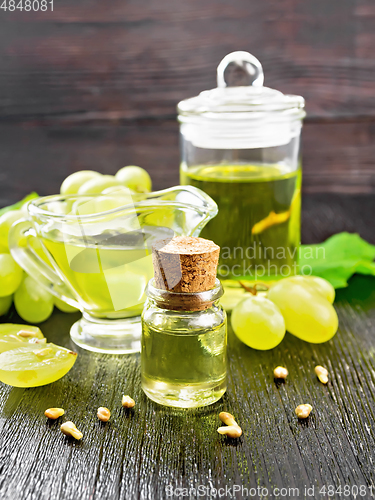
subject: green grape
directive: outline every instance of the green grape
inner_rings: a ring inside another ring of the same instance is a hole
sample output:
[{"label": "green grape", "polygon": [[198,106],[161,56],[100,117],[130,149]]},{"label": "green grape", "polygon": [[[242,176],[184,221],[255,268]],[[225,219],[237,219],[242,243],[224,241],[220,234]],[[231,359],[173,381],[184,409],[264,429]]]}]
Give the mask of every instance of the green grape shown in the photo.
[{"label": "green grape", "polygon": [[[131,205],[133,206],[136,200],[137,194],[125,186],[115,187],[106,189],[102,194],[107,198],[112,199],[112,203],[116,203],[120,208],[120,206]],[[116,191],[112,191],[112,193],[108,193],[109,189],[117,189]]]},{"label": "green grape", "polygon": [[295,276],[287,278],[286,279],[290,280],[296,283],[304,284],[311,287],[323,297],[327,299],[332,305],[335,299],[335,290],[331,283],[320,277],[314,276],[307,276],[301,275],[303,276]]},{"label": "green grape", "polygon": [[118,186],[114,186],[104,189],[102,192],[103,195],[114,195],[119,196],[123,195],[128,196],[134,194],[135,194],[135,192],[129,188],[125,186],[121,185],[116,185]]},{"label": "green grape", "polygon": [[97,172],[90,170],[83,170],[74,173],[68,176],[63,182],[60,189],[60,193],[63,195],[77,194],[81,186],[88,181],[96,177],[102,176]]},{"label": "green grape", "polygon": [[50,343],[42,345],[28,345],[4,352],[0,354],[0,381],[6,384],[16,387],[36,387],[48,384],[60,379],[70,370],[76,361],[77,353],[71,351],[65,348]]},{"label": "green grape", "polygon": [[10,210],[2,215],[0,218],[0,247],[8,249],[9,248],[8,243],[8,236],[10,228],[13,223],[25,217],[25,213],[21,210]]},{"label": "green grape", "polygon": [[109,198],[113,199],[119,206],[129,205],[133,205],[137,200],[137,193],[125,186],[114,186],[103,190],[102,194]]},{"label": "green grape", "polygon": [[33,344],[36,348],[41,346],[39,345],[45,344],[46,340],[43,335],[40,329],[37,327],[29,325],[15,324],[8,323],[4,324],[0,324],[0,353],[27,345]]},{"label": "green grape", "polygon": [[103,195],[103,196],[94,197],[90,199],[80,199],[76,200],[73,204],[72,211],[73,214],[81,215],[86,215],[97,214],[113,210],[119,208],[125,204],[124,199],[118,196],[109,195],[107,196]]},{"label": "green grape", "polygon": [[0,297],[8,296],[12,294],[17,290],[20,285],[22,281],[23,275],[23,271],[20,266],[16,263],[10,254],[0,254]]},{"label": "green grape", "polygon": [[151,191],[152,187],[152,182],[150,177],[147,171],[140,167],[136,166],[125,166],[119,170],[116,174],[116,179],[122,184],[126,186],[136,192],[141,193],[146,193]]},{"label": "green grape", "polygon": [[13,295],[9,295],[9,296],[0,297],[0,316],[1,316],[7,313],[9,310],[12,304],[13,300]]},{"label": "green grape", "polygon": [[268,298],[278,306],[285,320],[286,327],[287,331],[303,340],[313,343],[321,343],[330,340],[335,334],[338,328],[338,318],[334,308],[328,300],[309,284],[302,280],[295,280],[289,278],[281,280],[272,286],[268,292]]},{"label": "green grape", "polygon": [[132,199],[131,195],[126,196],[124,195],[115,195],[105,195],[98,197],[93,200],[95,202],[96,206],[97,213],[113,210],[121,207],[125,204],[132,204]]},{"label": "green grape", "polygon": [[260,350],[268,350],[277,346],[283,339],[286,331],[284,319],[278,307],[272,302],[266,298],[257,296],[250,296],[235,306],[232,312],[231,321],[232,326],[235,333],[240,340],[250,347]]},{"label": "green grape", "polygon": [[120,183],[114,176],[110,175],[101,175],[85,182],[79,189],[78,192],[79,195],[99,194],[105,189],[111,187],[120,185]]},{"label": "green grape", "polygon": [[14,296],[14,301],[17,312],[22,319],[31,323],[39,323],[44,321],[49,318],[52,313],[54,305],[54,300],[52,295],[38,284],[34,279],[29,276],[26,276]]},{"label": "green grape", "polygon": [[54,305],[61,311],[66,313],[70,313],[77,312],[78,310],[78,309],[68,304],[61,300],[56,297],[54,297]]}]

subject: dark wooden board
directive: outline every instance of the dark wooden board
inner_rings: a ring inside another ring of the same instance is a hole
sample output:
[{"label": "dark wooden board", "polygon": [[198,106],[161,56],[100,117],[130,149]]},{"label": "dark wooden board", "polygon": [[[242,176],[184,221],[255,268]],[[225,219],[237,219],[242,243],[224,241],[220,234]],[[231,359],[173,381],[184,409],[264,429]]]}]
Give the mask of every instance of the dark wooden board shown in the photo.
[{"label": "dark wooden board", "polygon": [[[75,123],[70,121],[57,123],[46,120],[41,122],[17,124],[0,124],[0,197],[5,205],[15,202],[33,190],[43,195],[59,192],[61,183],[68,174],[81,169],[93,169],[104,173],[113,174],[125,164],[136,164],[147,168],[153,180],[154,189],[160,189],[179,184],[179,153],[178,124],[174,118],[166,120],[149,120],[121,121],[111,124],[100,122]],[[327,190],[332,192],[373,193],[375,189],[375,128],[371,121],[355,122],[306,123],[303,133],[303,188],[305,192],[319,192]],[[353,140],[356,145],[353,150]]]},{"label": "dark wooden board", "polygon": [[283,0],[276,2],[202,0],[140,0],[132,2],[90,0],[78,3],[73,0],[55,0],[54,12],[2,12],[0,39],[2,70],[0,82],[0,104],[3,116],[87,114],[96,113],[108,118],[111,114],[129,118],[147,118],[173,114],[178,101],[216,85],[216,67],[227,52],[247,49],[260,59],[264,67],[266,85],[278,88],[284,92],[302,94],[307,98],[307,108],[311,116],[363,115],[374,116],[375,104],[373,89],[375,82],[375,61],[373,51],[373,12],[365,0],[307,0]]},{"label": "dark wooden board", "polygon": [[[80,350],[76,365],[62,380],[48,386],[23,390],[0,385],[0,499],[115,499],[119,498],[166,499],[166,486],[190,488],[202,485],[203,498],[211,498],[209,488],[240,486],[246,488],[265,487],[270,492],[262,498],[270,498],[274,488],[299,488],[299,498],[329,498],[318,493],[321,487],[366,486],[366,496],[356,498],[371,498],[369,487],[375,487],[375,403],[374,399],[375,383],[375,278],[355,276],[347,289],[338,291],[336,305],[340,320],[339,332],[330,342],[320,345],[308,344],[288,334],[280,345],[272,351],[258,352],[243,345],[229,332],[229,356],[228,391],[219,403],[201,410],[177,411],[153,404],[141,393],[139,355],[123,356],[97,355]],[[308,243],[317,242],[337,231],[355,230],[374,243],[374,200],[371,196],[356,197],[320,194],[305,196],[303,207],[303,240]],[[42,412],[49,406],[62,406],[84,434],[82,442],[72,442],[59,432],[59,423],[48,423]],[[79,318],[79,314],[68,315],[56,311],[42,327],[49,340],[72,347],[68,334],[70,325]],[[219,425],[218,412],[228,410],[236,416],[244,432],[238,441],[219,436],[216,430]],[[299,422],[294,413],[295,406],[306,401],[315,407],[309,421]],[[290,374],[285,384],[274,383],[272,372],[277,364],[287,365]],[[321,385],[314,374],[314,366],[319,363],[329,368],[330,380],[328,386]],[[96,408],[103,405],[113,410],[110,422],[104,425],[96,419]],[[138,403],[132,411],[121,408],[122,393],[130,393]],[[234,498],[261,498],[241,491],[233,494]],[[307,497],[304,487],[315,487],[315,493]],[[7,319],[13,321],[19,320],[13,311]],[[336,492],[330,498],[341,498]],[[198,498],[192,493],[186,498]]]}]

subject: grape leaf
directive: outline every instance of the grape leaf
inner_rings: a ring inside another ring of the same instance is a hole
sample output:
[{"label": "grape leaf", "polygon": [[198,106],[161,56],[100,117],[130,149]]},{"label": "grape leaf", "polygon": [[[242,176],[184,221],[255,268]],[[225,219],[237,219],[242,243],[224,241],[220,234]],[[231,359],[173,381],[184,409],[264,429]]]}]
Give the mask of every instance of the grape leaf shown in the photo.
[{"label": "grape leaf", "polygon": [[25,203],[31,200],[39,197],[39,196],[36,192],[32,192],[20,201],[14,204],[0,209],[0,216],[9,211],[14,210],[20,209],[23,205]]},{"label": "grape leaf", "polygon": [[375,275],[375,264],[373,261],[375,257],[375,246],[362,239],[358,234],[345,232],[334,235],[321,244],[309,245],[301,245],[299,262],[301,274],[308,274],[311,269],[311,274],[322,277],[328,281],[336,288],[342,288],[347,286],[348,279],[355,273],[371,275]]}]

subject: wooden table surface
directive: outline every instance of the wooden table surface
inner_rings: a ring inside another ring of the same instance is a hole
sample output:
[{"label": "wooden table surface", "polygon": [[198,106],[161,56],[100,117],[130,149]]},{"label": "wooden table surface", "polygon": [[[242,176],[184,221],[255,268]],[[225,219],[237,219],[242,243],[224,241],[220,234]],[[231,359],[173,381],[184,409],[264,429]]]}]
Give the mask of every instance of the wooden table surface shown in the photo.
[{"label": "wooden table surface", "polygon": [[[221,401],[205,409],[180,411],[159,406],[146,399],[141,390],[139,355],[119,356],[98,355],[80,350],[76,365],[63,379],[46,387],[23,389],[0,385],[0,499],[109,499],[126,498],[165,499],[176,488],[200,488],[197,493],[185,490],[175,491],[173,497],[190,498],[215,498],[215,488],[222,488],[222,498],[285,498],[370,498],[375,481],[374,458],[375,409],[374,398],[375,370],[375,278],[355,276],[347,289],[338,291],[336,305],[340,320],[339,332],[330,342],[320,345],[308,344],[288,334],[279,347],[267,352],[255,351],[242,344],[229,332],[228,390]],[[367,196],[327,195],[305,195],[303,213],[303,241],[318,242],[335,232],[343,230],[357,231],[365,238],[374,242],[374,199]],[[69,315],[57,311],[41,326],[49,341],[72,347],[68,334],[71,324],[79,318],[79,313]],[[52,406],[65,407],[67,418],[75,422],[84,435],[81,442],[71,441],[60,433],[59,422],[48,422],[43,411]],[[219,424],[218,413],[223,410],[233,413],[244,430],[239,440],[229,440],[215,432]],[[299,403],[312,403],[314,410],[308,421],[298,421],[293,410]],[[276,384],[271,373],[278,363],[287,366],[290,374],[286,383]],[[328,386],[321,385],[313,373],[316,363],[328,367],[330,379]],[[98,406],[108,406],[113,413],[110,422],[104,425],[95,417]],[[121,402],[122,393],[132,394],[137,404],[133,410],[122,409]],[[15,322],[19,320],[13,310],[4,320]],[[235,492],[233,486],[250,489]]]}]

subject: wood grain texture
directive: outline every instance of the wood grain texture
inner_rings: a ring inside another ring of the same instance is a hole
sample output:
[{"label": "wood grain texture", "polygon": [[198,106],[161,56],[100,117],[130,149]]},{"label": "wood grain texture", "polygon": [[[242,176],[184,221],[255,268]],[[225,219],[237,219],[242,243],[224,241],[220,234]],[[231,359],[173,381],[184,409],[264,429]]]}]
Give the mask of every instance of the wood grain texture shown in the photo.
[{"label": "wood grain texture", "polygon": [[260,2],[253,0],[234,0],[229,3],[222,0],[142,0],[125,2],[118,0],[77,2],[73,0],[55,0],[54,12],[0,12],[0,195],[15,200],[32,188],[45,194],[47,185],[56,193],[64,173],[91,167],[110,173],[125,164],[138,163],[154,175],[156,188],[178,182],[178,134],[176,122],[176,102],[216,85],[215,78],[216,66],[225,54],[234,50],[249,50],[262,61],[266,85],[305,97],[308,115],[304,132],[304,190],[312,192],[374,192],[375,57],[374,52],[375,15],[371,0],[287,0]]},{"label": "wood grain texture", "polygon": [[[81,169],[93,169],[103,173],[112,174],[128,163],[146,167],[152,177],[154,189],[161,189],[179,184],[179,166],[178,125],[175,120],[155,120],[119,121],[115,123],[91,122],[80,124],[74,122],[58,123],[49,120],[37,121],[37,127],[27,122],[0,125],[0,169],[0,197],[5,205],[15,202],[33,190],[42,195],[58,193],[62,182],[68,174]],[[303,188],[305,192],[319,192],[323,191],[357,193],[373,193],[375,189],[375,172],[373,160],[375,156],[375,128],[371,121],[345,122],[305,123],[303,142]]]},{"label": "wood grain texture", "polygon": [[262,2],[235,0],[230,3],[212,0],[184,2],[180,0],[142,0],[124,3],[117,0],[102,2],[94,0],[80,4],[67,0],[63,4],[56,2],[54,12],[5,12],[1,18],[2,75],[0,82],[0,101],[3,116],[85,113],[97,112],[109,118],[112,113],[129,118],[144,118],[174,114],[177,101],[216,85],[216,67],[223,56],[230,51],[245,49],[254,53],[264,65],[266,84],[288,93],[303,94],[307,99],[307,110],[312,117],[364,114],[374,116],[375,102],[373,90],[375,82],[375,61],[373,52],[366,49],[373,32],[373,18],[363,9],[358,12],[362,0],[299,1]]},{"label": "wood grain texture", "polygon": [[[118,499],[123,498],[166,499],[166,486],[218,488],[237,485],[247,488],[265,487],[270,493],[261,497],[269,499],[274,488],[299,488],[299,498],[328,498],[318,493],[322,486],[366,485],[375,487],[374,461],[375,457],[375,365],[374,352],[375,324],[375,278],[355,276],[347,289],[338,291],[335,305],[340,319],[339,332],[330,342],[320,345],[308,344],[288,334],[279,347],[267,352],[259,352],[246,347],[229,331],[229,358],[228,391],[220,402],[205,409],[181,411],[161,407],[146,399],[140,388],[139,355],[117,356],[97,355],[80,350],[76,365],[62,380],[45,387],[30,389],[16,389],[0,384],[0,498],[10,500],[21,496],[28,499]],[[342,230],[357,230],[362,236],[375,243],[373,214],[375,201],[372,196],[357,197],[319,194],[305,196],[303,207],[303,238],[306,243],[318,242],[333,233]],[[49,340],[72,348],[67,331],[80,314],[67,315],[56,311],[42,327]],[[42,412],[49,406],[63,406],[66,410],[66,418],[73,420],[84,434],[83,442],[72,442],[59,432],[59,422],[47,422]],[[215,431],[219,425],[218,412],[226,410],[235,415],[244,432],[239,440],[226,439]],[[294,413],[296,405],[309,402],[314,408],[308,421],[298,421]],[[273,368],[279,364],[287,366],[289,373],[287,382],[279,384],[273,380]],[[314,373],[316,363],[328,367],[330,379],[328,386],[321,385]],[[96,409],[100,405],[108,406],[113,413],[110,422],[104,425],[97,420]],[[121,398],[122,393],[132,394],[137,403],[133,410],[122,409]],[[232,498],[262,498],[257,494],[252,496],[236,492]],[[316,486],[314,494],[306,497],[304,487]],[[19,321],[13,310],[6,320]],[[207,489],[201,498],[214,498]],[[365,498],[372,498],[367,488]],[[192,492],[187,498],[197,498]]]}]

